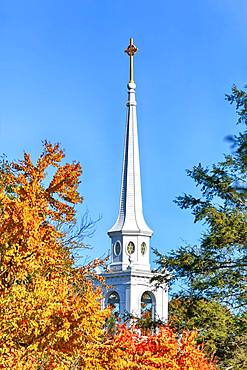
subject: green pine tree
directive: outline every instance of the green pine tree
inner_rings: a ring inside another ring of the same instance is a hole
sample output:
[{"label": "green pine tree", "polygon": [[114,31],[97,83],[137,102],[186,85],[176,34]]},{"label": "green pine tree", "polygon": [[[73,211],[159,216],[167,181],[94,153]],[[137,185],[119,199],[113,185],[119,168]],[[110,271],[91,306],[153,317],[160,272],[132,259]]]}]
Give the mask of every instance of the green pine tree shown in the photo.
[{"label": "green pine tree", "polygon": [[[183,245],[165,256],[156,250],[158,271],[163,273],[156,278],[157,284],[168,280],[171,284],[180,281],[181,291],[174,294],[174,300],[170,304],[171,314],[177,318],[171,325],[195,327],[201,332],[209,353],[216,353],[223,368],[234,369],[240,369],[247,368],[246,332],[247,264],[247,199],[247,95],[246,88],[240,91],[234,84],[231,95],[226,95],[226,99],[232,104],[236,104],[236,110],[241,131],[238,135],[229,138],[232,145],[231,154],[225,155],[223,161],[205,169],[201,164],[186,172],[193,179],[200,190],[201,196],[197,198],[190,194],[181,195],[174,201],[183,209],[190,209],[194,217],[194,222],[201,222],[206,226],[198,245]],[[217,325],[217,321],[222,323],[230,320],[228,335],[225,325]],[[215,315],[215,311],[219,315],[218,319]],[[211,319],[212,326],[208,325]]]}]

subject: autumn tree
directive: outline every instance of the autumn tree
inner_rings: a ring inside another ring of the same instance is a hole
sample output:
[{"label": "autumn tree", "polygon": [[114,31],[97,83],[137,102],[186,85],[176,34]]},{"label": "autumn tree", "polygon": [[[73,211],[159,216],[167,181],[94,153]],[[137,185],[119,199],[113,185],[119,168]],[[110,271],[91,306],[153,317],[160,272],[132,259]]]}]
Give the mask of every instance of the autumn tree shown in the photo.
[{"label": "autumn tree", "polygon": [[69,250],[63,243],[65,235],[55,225],[60,222],[70,225],[75,223],[75,205],[81,201],[78,191],[79,179],[81,168],[79,163],[63,164],[64,152],[59,145],[52,145],[45,141],[43,151],[36,163],[32,162],[29,154],[25,153],[22,161],[10,163],[2,161],[0,173],[0,368],[9,369],[63,369],[76,368],[93,369],[92,363],[102,342],[103,326],[108,310],[102,311],[100,305],[101,292],[93,287],[88,277],[100,261],[95,261],[90,265],[75,269]]},{"label": "autumn tree", "polygon": [[159,333],[146,336],[141,334],[139,329],[134,327],[128,329],[125,325],[121,325],[118,330],[115,337],[105,342],[104,350],[101,354],[101,367],[97,369],[114,370],[124,370],[128,369],[137,370],[153,370],[157,369],[176,370],[215,370],[215,365],[206,359],[202,351],[197,347],[195,339],[197,333],[193,332],[183,332],[179,340],[171,329],[167,327],[161,327]]}]

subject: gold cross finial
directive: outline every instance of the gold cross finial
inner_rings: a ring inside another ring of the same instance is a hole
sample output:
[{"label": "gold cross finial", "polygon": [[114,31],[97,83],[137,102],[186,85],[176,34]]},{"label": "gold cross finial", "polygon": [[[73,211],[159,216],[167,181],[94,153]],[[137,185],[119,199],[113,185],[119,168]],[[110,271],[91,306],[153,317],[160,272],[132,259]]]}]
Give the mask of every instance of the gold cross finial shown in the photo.
[{"label": "gold cross finial", "polygon": [[138,49],[137,48],[134,44],[133,42],[133,38],[130,38],[130,43],[126,50],[124,51],[129,55],[130,59],[130,83],[134,83],[134,70],[133,61],[133,57],[136,53]]}]

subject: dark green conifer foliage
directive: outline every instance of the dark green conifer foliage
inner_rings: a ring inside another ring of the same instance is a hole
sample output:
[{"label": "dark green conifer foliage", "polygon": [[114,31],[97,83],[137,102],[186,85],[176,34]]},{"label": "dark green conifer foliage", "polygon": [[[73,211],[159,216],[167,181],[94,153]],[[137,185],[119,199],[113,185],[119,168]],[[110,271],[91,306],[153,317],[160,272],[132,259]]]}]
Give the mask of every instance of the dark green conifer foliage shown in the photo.
[{"label": "dark green conifer foliage", "polygon": [[[227,138],[231,144],[231,153],[224,156],[223,161],[215,164],[210,167],[204,168],[200,163],[191,170],[187,170],[187,174],[193,179],[200,190],[200,198],[189,194],[180,195],[175,201],[182,209],[188,209],[192,212],[195,222],[203,222],[205,228],[198,245],[184,245],[166,255],[162,255],[159,251],[155,251],[157,259],[158,271],[163,273],[156,278],[157,284],[165,281],[170,283],[179,282],[176,286],[182,287],[180,291],[176,291],[174,298],[185,304],[189,302],[193,312],[187,309],[181,312],[181,305],[176,307],[175,300],[170,306],[173,314],[177,314],[177,326],[180,319],[187,325],[193,325],[203,332],[203,328],[205,328],[204,338],[208,347],[212,347],[220,358],[222,365],[226,361],[232,369],[247,368],[247,352],[243,347],[246,341],[241,339],[247,336],[246,331],[247,281],[247,162],[247,89],[239,90],[234,84],[231,94],[226,96],[226,100],[236,106],[237,120],[241,131],[238,135]],[[215,332],[210,334],[209,326],[206,330],[205,316],[208,310],[208,319],[213,316],[213,304],[221,304],[223,309],[218,311],[226,317],[230,312],[223,307],[230,308],[234,319],[235,328],[229,337],[225,338],[228,343],[227,349],[221,346],[225,341],[220,341],[222,331],[220,327],[215,327]],[[201,319],[199,313],[201,304],[203,307]],[[188,317],[191,312],[192,318]]]}]

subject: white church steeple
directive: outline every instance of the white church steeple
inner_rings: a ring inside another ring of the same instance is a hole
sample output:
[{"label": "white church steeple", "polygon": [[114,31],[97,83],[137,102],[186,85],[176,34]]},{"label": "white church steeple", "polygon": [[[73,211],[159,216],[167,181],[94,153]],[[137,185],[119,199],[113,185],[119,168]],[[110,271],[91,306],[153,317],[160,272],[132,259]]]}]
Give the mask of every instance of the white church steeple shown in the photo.
[{"label": "white church steeple", "polygon": [[150,270],[150,239],[153,233],[144,220],[142,205],[141,180],[138,141],[135,90],[136,86],[134,82],[133,63],[133,57],[137,50],[133,43],[133,39],[130,39],[130,44],[126,50],[130,58],[130,79],[128,85],[127,117],[123,165],[121,189],[119,213],[115,225],[107,232],[111,239],[112,246],[111,251],[111,261],[108,272],[101,273],[109,289],[103,287],[103,307],[110,305],[114,308],[113,313],[122,317],[127,312],[140,317],[143,315],[155,319],[166,320],[168,307],[167,287],[160,287],[156,288],[154,283],[149,280],[155,275]]},{"label": "white church steeple", "polygon": [[149,261],[149,243],[152,231],[145,222],[143,214],[142,205],[141,179],[140,172],[139,149],[138,143],[137,120],[135,90],[136,86],[134,81],[133,62],[133,57],[137,50],[136,46],[133,43],[133,39],[130,39],[130,44],[126,50],[130,58],[130,80],[128,85],[127,119],[126,126],[125,143],[122,175],[122,179],[120,200],[119,213],[116,222],[113,227],[109,230],[108,234],[112,240],[112,261],[111,268],[119,270],[124,270],[130,266],[137,269],[146,270],[150,270]]}]

